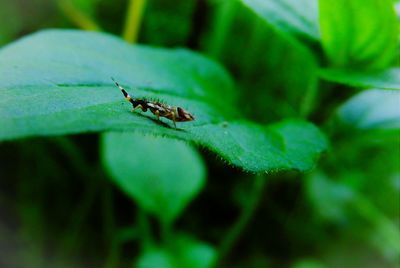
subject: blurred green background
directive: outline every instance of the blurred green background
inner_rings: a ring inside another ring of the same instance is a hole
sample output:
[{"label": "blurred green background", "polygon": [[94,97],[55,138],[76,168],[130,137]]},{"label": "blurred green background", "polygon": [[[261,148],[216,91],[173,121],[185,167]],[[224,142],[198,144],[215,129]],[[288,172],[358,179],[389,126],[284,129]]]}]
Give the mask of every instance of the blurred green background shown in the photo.
[{"label": "blurred green background", "polygon": [[[163,47],[186,47],[204,54],[222,64],[233,75],[238,91],[238,112],[263,125],[280,119],[304,116],[319,126],[329,138],[331,145],[313,170],[307,173],[285,172],[257,175],[246,173],[225,163],[208,150],[177,141],[138,135],[136,143],[121,135],[116,138],[127,142],[113,144],[113,133],[105,135],[91,134],[30,139],[0,143],[0,267],[289,267],[302,268],[325,267],[400,267],[400,144],[399,125],[389,127],[381,126],[386,113],[398,120],[399,101],[386,106],[390,98],[372,91],[364,91],[328,82],[318,82],[315,73],[318,65],[326,66],[334,63],[315,38],[302,32],[280,32],[239,2],[224,0],[147,0],[144,5],[137,43]],[[107,32],[122,36],[130,3],[124,0],[0,0],[0,47],[26,35],[45,28],[74,28]],[[354,68],[364,67],[369,59],[354,63]],[[288,10],[297,5],[295,1],[284,1]],[[315,89],[310,103],[304,100],[310,93],[309,88]],[[127,147],[135,151],[134,155],[124,157]],[[318,12],[307,5],[305,12]],[[135,182],[120,179],[127,177],[135,178]],[[380,20],[379,14],[368,20]],[[399,63],[396,58],[390,65],[395,66]],[[140,178],[153,178],[150,182]]]}]

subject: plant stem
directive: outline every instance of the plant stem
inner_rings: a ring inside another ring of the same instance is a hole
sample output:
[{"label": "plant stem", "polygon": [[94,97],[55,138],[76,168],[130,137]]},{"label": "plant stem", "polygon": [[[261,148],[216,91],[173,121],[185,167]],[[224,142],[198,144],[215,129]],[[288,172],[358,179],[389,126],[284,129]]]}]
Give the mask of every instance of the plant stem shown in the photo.
[{"label": "plant stem", "polygon": [[141,247],[142,253],[146,251],[152,246],[154,242],[153,237],[151,231],[150,224],[147,216],[143,210],[139,207],[138,206],[136,215],[137,219],[137,224],[136,224],[139,230],[139,234],[141,242]]},{"label": "plant stem", "polygon": [[266,177],[263,175],[255,175],[254,181],[253,188],[249,194],[250,199],[244,208],[241,214],[233,226],[228,230],[227,234],[221,243],[219,249],[219,256],[216,267],[220,267],[220,265],[224,260],[238,241],[246,227],[254,215],[255,212],[261,199],[266,180]]},{"label": "plant stem", "polygon": [[161,236],[162,242],[165,246],[166,245],[170,242],[171,238],[171,229],[172,227],[170,222],[163,220],[161,222]]},{"label": "plant stem", "polygon": [[307,88],[303,99],[300,108],[300,113],[301,117],[306,118],[307,118],[313,109],[315,105],[315,103],[317,96],[318,87],[318,83],[317,79],[311,78],[314,81],[310,81],[308,88]]},{"label": "plant stem", "polygon": [[76,7],[73,4],[70,0],[62,0],[58,2],[60,10],[64,13],[67,18],[80,28],[84,30],[93,31],[101,31],[101,27],[91,18]]},{"label": "plant stem", "polygon": [[61,258],[68,257],[79,244],[79,235],[89,215],[90,210],[95,203],[95,199],[99,189],[99,185],[96,183],[96,179],[102,176],[98,169],[90,165],[83,156],[79,147],[75,144],[71,138],[67,137],[57,137],[50,140],[52,142],[60,149],[67,159],[73,170],[78,173],[79,177],[84,178],[84,193],[82,198],[78,203],[75,209],[71,213],[72,217],[66,229],[69,235],[63,244],[62,254]]},{"label": "plant stem", "polygon": [[123,37],[127,42],[132,43],[136,43],[137,41],[143,15],[147,0],[130,0],[129,2],[128,11],[126,17],[124,29],[123,33]]}]

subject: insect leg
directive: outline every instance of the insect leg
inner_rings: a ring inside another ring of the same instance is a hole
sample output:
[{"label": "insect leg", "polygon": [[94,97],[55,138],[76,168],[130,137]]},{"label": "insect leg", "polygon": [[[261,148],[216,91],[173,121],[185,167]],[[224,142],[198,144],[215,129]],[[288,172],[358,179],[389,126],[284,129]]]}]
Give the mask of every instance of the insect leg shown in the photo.
[{"label": "insect leg", "polygon": [[176,124],[176,116],[174,112],[172,114],[172,119],[175,129],[177,129]]},{"label": "insect leg", "polygon": [[156,116],[157,120],[160,120],[160,113],[157,109],[154,113]]},{"label": "insect leg", "polygon": [[132,109],[132,113],[133,112],[137,109],[142,109],[143,111],[143,107],[140,103],[139,105],[133,107],[135,108]]}]

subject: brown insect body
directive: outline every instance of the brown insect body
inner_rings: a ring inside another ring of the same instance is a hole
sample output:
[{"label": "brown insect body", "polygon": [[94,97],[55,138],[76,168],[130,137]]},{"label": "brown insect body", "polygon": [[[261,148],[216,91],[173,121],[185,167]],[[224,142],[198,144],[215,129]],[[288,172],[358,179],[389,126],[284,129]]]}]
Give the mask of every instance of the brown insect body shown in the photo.
[{"label": "brown insect body", "polygon": [[117,87],[121,90],[126,100],[130,102],[133,106],[133,110],[140,109],[144,112],[150,110],[159,120],[159,117],[164,117],[168,119],[173,121],[175,128],[176,128],[175,122],[184,122],[191,121],[195,120],[194,116],[182,108],[178,107],[171,106],[157,101],[152,101],[144,99],[133,98],[126,92],[124,88],[119,85],[114,79],[112,79],[115,83]]}]

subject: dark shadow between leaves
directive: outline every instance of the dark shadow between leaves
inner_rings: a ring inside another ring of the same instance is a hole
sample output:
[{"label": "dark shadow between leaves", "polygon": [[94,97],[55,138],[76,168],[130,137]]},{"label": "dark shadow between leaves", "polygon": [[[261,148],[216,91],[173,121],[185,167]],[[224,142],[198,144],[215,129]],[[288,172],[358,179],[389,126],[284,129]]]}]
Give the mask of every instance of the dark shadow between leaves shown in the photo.
[{"label": "dark shadow between leaves", "polygon": [[185,129],[177,128],[174,127],[172,122],[172,120],[170,124],[157,119],[152,117],[151,115],[148,115],[144,113],[136,112],[130,112],[130,114],[134,114],[139,116],[144,117],[152,121],[160,126],[164,127],[178,131],[187,132]]}]

